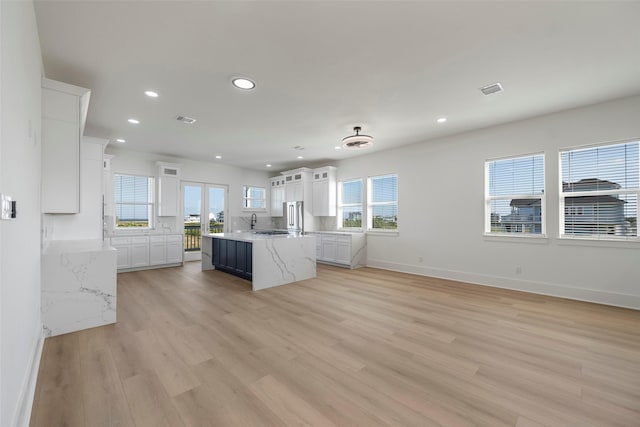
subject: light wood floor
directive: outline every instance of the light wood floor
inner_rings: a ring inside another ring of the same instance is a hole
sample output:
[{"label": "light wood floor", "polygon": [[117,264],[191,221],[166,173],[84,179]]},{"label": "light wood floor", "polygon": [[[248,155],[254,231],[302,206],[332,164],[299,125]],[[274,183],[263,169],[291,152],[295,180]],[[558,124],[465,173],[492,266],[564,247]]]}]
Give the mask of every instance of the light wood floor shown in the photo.
[{"label": "light wood floor", "polygon": [[317,279],[253,293],[247,282],[217,271],[200,272],[198,263],[188,263],[185,267],[118,274],[118,324],[46,339],[30,426],[171,426],[473,426],[640,426],[640,312],[366,268],[353,271],[319,265]]}]

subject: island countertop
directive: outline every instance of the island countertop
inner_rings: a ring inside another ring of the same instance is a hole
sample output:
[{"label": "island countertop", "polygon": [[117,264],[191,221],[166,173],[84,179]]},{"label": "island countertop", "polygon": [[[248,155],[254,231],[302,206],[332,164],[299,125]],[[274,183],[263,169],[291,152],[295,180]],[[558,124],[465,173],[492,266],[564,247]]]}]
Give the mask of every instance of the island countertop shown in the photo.
[{"label": "island countertop", "polygon": [[[283,234],[271,235],[252,232],[234,232],[230,233],[208,234],[202,236],[202,271],[215,269],[218,264],[214,264],[213,239],[219,239],[246,243],[239,252],[250,250],[251,255],[240,255],[239,259],[243,259],[242,267],[251,269],[250,273],[253,291],[286,284],[316,277],[316,237],[312,235],[300,234]],[[224,262],[220,262],[220,268],[229,273],[230,265]],[[249,276],[249,272],[245,270],[246,275]],[[240,247],[234,245],[235,250]]]}]

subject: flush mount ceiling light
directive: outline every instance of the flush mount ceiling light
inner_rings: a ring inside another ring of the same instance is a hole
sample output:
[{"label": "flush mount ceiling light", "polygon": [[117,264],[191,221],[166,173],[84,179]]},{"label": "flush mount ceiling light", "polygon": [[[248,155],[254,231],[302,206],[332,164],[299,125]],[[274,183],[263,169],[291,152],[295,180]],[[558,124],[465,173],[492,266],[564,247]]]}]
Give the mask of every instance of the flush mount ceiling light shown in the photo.
[{"label": "flush mount ceiling light", "polygon": [[297,156],[297,159],[303,159],[303,156]]},{"label": "flush mount ceiling light", "polygon": [[346,149],[351,149],[353,150],[358,149],[362,149],[370,147],[373,143],[373,137],[368,135],[360,135],[361,127],[357,126],[353,128],[356,133],[353,135],[343,138],[342,143],[342,147]]},{"label": "flush mount ceiling light", "polygon": [[266,164],[267,169],[268,168],[272,167],[272,165],[270,164]]},{"label": "flush mount ceiling light", "polygon": [[447,118],[445,117],[441,117],[437,119],[437,123],[445,123],[447,120]]},{"label": "flush mount ceiling light", "polygon": [[248,90],[255,88],[255,83],[251,80],[247,78],[241,77],[239,77],[232,80],[232,84],[239,89]]},{"label": "flush mount ceiling light", "polygon": [[144,92],[145,95],[152,98],[156,98],[160,95],[157,92],[149,90],[148,90]]},{"label": "flush mount ceiling light", "polygon": [[216,155],[215,158],[218,159],[222,159],[222,156],[220,155]]},{"label": "flush mount ceiling light", "polygon": [[134,118],[129,118],[128,121],[129,123],[134,124],[139,124],[140,122],[140,121]]}]

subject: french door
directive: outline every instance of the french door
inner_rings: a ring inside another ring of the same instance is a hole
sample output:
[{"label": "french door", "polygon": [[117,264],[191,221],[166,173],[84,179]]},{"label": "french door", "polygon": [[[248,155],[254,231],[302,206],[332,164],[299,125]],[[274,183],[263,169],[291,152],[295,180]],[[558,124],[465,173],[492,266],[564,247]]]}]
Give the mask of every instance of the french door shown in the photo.
[{"label": "french door", "polygon": [[196,182],[183,181],[181,185],[183,203],[184,233],[184,261],[193,261],[201,259],[201,234],[222,233],[226,230],[225,223],[227,216],[227,186]]}]

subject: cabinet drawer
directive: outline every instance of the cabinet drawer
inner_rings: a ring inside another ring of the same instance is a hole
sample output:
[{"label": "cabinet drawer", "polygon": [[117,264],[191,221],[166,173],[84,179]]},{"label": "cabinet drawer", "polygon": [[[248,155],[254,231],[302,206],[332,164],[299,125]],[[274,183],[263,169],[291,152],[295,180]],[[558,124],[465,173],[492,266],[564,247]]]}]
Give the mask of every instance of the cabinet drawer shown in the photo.
[{"label": "cabinet drawer", "polygon": [[138,237],[130,237],[132,245],[133,244],[141,244],[148,243],[149,241],[149,237],[147,236],[140,236]]},{"label": "cabinet drawer", "polygon": [[169,235],[165,236],[167,242],[181,242],[183,238],[183,236],[179,234],[175,235]]},{"label": "cabinet drawer", "polygon": [[167,236],[149,236],[149,239],[150,243],[163,243],[167,241]]},{"label": "cabinet drawer", "polygon": [[112,237],[110,242],[112,246],[121,245],[127,245],[131,243],[131,238],[129,237]]},{"label": "cabinet drawer", "polygon": [[339,235],[340,236],[335,236],[336,241],[342,243],[350,243],[352,239],[351,240],[351,236],[347,236]]}]

